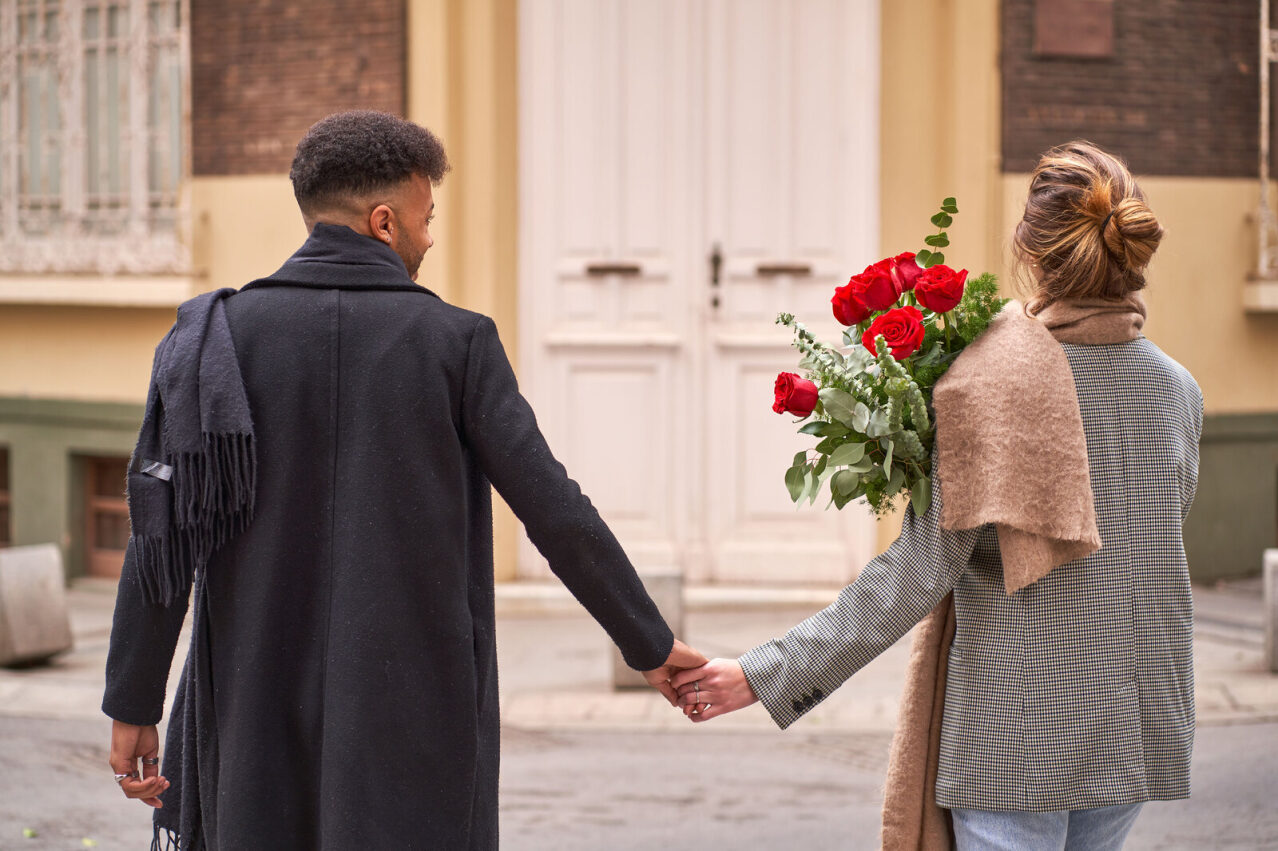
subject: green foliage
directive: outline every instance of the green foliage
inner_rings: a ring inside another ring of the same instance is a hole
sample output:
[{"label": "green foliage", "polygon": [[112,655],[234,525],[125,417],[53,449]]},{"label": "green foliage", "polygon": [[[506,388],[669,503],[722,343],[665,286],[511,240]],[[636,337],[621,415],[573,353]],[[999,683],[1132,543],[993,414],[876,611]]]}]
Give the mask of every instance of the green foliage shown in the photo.
[{"label": "green foliage", "polygon": [[[797,453],[785,476],[786,487],[795,503],[814,503],[825,483],[829,484],[830,504],[839,509],[862,497],[878,515],[892,509],[894,496],[908,491],[915,514],[924,514],[931,504],[930,463],[934,432],[930,403],[932,388],[965,347],[981,333],[1007,301],[998,297],[996,277],[985,273],[967,281],[963,298],[953,311],[939,316],[923,309],[924,337],[918,352],[898,362],[881,336],[875,340],[876,356],[869,353],[860,341],[865,325],[844,330],[842,351],[819,341],[790,313],[779,314],[777,323],[794,330],[794,346],[801,353],[800,367],[820,389],[813,419],[799,427],[799,433],[818,439],[812,450]],[[931,221],[940,231],[924,240],[932,248],[949,247],[947,229],[959,211],[954,198],[946,198]],[[916,254],[916,260],[923,268],[945,261],[942,253],[925,248]],[[911,292],[903,295],[904,304],[917,304]]]},{"label": "green foliage", "polygon": [[965,347],[974,340],[989,324],[997,313],[1001,310],[1008,300],[999,297],[997,291],[997,280],[994,275],[986,273],[967,281],[962,301],[951,313],[955,320],[955,328]]}]

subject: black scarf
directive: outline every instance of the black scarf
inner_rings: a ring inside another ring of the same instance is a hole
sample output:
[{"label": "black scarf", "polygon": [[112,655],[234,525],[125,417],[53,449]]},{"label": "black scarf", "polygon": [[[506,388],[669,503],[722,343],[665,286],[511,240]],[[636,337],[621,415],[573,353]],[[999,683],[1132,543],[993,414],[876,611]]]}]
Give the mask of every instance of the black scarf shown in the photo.
[{"label": "black scarf", "polygon": [[168,605],[187,596],[195,572],[204,568],[212,551],[248,525],[253,516],[256,464],[251,416],[222,300],[236,291],[222,288],[190,300],[179,308],[175,325],[157,347],[145,414],[128,477],[128,495],[134,547],[145,594],[150,602]]}]

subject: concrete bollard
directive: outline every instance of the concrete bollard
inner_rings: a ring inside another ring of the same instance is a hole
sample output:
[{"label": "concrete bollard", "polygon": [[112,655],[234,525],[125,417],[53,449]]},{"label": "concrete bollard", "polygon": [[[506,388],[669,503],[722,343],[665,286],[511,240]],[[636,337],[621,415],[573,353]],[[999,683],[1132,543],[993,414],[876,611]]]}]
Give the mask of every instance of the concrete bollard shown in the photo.
[{"label": "concrete bollard", "polygon": [[[683,574],[675,569],[641,571],[640,576],[647,591],[657,605],[659,610],[677,637],[683,638]],[[620,651],[613,645],[612,649],[614,690],[645,688],[649,687],[641,673],[632,669],[623,661]]]},{"label": "concrete bollard", "polygon": [[1265,549],[1263,560],[1264,637],[1266,666],[1271,673],[1278,673],[1278,548]]},{"label": "concrete bollard", "polygon": [[39,661],[71,648],[73,643],[65,595],[64,578],[58,546],[47,544],[0,549],[0,665],[24,664]]}]

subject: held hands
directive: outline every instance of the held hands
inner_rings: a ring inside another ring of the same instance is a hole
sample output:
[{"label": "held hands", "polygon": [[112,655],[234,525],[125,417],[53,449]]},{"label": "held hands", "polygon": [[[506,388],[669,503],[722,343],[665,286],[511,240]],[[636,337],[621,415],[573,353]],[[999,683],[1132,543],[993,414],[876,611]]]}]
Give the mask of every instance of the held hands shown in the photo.
[{"label": "held hands", "polygon": [[673,677],[681,671],[706,664],[707,660],[702,654],[676,639],[667,660],[661,667],[643,672],[645,680],[664,695],[673,707],[679,706],[678,696],[671,681]]},{"label": "held hands", "polygon": [[758,699],[744,674],[741,665],[736,660],[717,658],[697,668],[683,671],[675,675],[671,682],[677,691],[685,715],[695,722],[706,721],[755,703]]},{"label": "held hands", "polygon": [[[119,785],[127,798],[140,799],[149,806],[162,809],[163,805],[158,796],[171,785],[159,772],[159,738],[156,726],[137,726],[113,720],[109,762]],[[140,758],[142,762],[140,774],[138,764]]]}]

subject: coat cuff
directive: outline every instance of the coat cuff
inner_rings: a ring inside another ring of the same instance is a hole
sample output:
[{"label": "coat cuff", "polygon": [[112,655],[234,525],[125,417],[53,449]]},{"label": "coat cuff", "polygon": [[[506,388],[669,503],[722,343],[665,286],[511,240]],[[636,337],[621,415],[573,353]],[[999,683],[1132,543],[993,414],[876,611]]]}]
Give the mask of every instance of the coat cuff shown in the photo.
[{"label": "coat cuff", "polygon": [[784,730],[796,721],[811,705],[815,705],[815,699],[806,708],[801,700],[787,699],[784,678],[784,658],[776,640],[772,640],[756,647],[739,657],[738,661],[752,689],[779,728]]},{"label": "coat cuff", "polygon": [[104,699],[101,707],[104,714],[116,721],[137,726],[157,726],[163,717],[163,710],[145,709],[135,706],[130,706],[108,694]]},{"label": "coat cuff", "polygon": [[646,671],[655,669],[665,664],[673,648],[674,634],[663,620],[660,625],[652,627],[652,634],[643,636],[646,640],[642,645],[636,644],[618,645],[624,662],[632,669],[638,671]]}]

